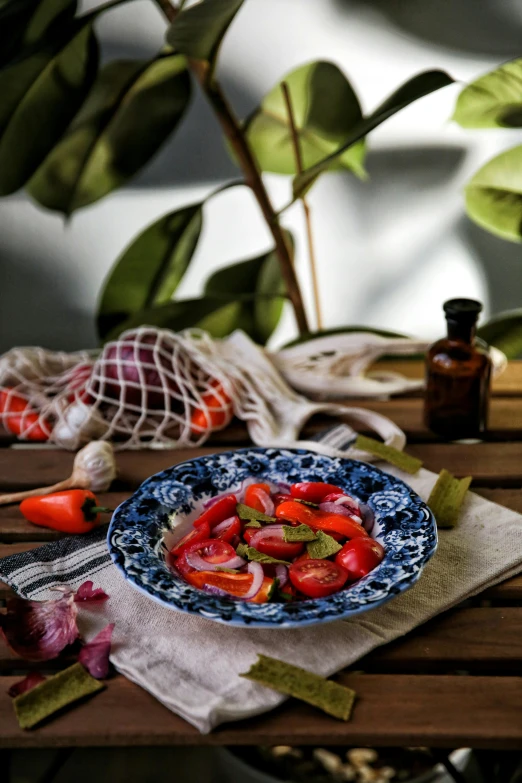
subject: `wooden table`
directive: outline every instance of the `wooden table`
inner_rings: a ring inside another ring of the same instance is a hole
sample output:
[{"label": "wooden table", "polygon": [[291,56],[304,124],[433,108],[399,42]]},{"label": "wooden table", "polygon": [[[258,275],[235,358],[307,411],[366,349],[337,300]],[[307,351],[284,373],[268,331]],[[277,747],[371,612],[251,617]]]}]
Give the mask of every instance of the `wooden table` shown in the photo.
[{"label": "wooden table", "polygon": [[[32,732],[19,730],[6,689],[32,667],[0,644],[0,748],[198,744],[355,744],[513,749],[522,748],[522,576],[513,578],[427,624],[406,637],[376,651],[339,676],[339,681],[354,687],[359,697],[351,722],[340,722],[294,700],[261,717],[223,726],[205,737],[122,676],[112,678],[106,691]],[[444,467],[458,476],[473,474],[475,492],[522,513],[522,362],[513,364],[494,386],[488,442],[476,445],[454,445],[437,442],[422,426],[422,400],[416,396],[363,405],[386,413],[407,432],[410,444],[407,451],[423,460],[426,467],[437,472]],[[12,491],[53,483],[69,475],[74,455],[59,450],[2,448],[0,452],[0,491]],[[119,477],[112,491],[101,497],[102,505],[113,507],[124,499],[150,474],[195,455],[193,450],[159,452],[123,452],[118,455]],[[21,552],[58,537],[54,532],[34,527],[22,519],[17,507],[0,507],[0,556]],[[221,433],[215,445],[198,451],[199,455],[247,443],[245,430],[238,424]],[[419,363],[403,362],[399,368],[412,377],[422,372]],[[68,660],[51,661],[51,668],[66,666]],[[5,600],[9,589],[0,586],[0,599]]]}]

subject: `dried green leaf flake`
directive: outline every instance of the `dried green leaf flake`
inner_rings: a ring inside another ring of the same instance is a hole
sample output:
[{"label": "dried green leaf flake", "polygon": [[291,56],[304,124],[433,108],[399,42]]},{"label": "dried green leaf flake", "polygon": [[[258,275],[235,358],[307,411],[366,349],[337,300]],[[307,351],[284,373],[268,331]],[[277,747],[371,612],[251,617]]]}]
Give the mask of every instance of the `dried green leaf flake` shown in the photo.
[{"label": "dried green leaf flake", "polygon": [[335,717],[346,721],[350,719],[356,696],[355,691],[300,668],[259,653],[257,662],[251,666],[250,670],[240,676],[259,683],[264,686],[293,697],[312,705]]},{"label": "dried green leaf flake", "polygon": [[260,529],[262,526],[260,522],[254,519],[251,519],[246,525],[245,523],[245,528],[255,528]]},{"label": "dried green leaf flake", "polygon": [[317,539],[307,544],[307,551],[311,558],[316,559],[326,559],[340,551],[343,547],[333,537],[320,530],[317,533]]},{"label": "dried green leaf flake", "polygon": [[245,559],[256,562],[268,564],[270,563],[275,564],[280,564],[288,566],[291,564],[288,561],[280,560],[260,552],[253,547],[243,544],[239,544],[236,550],[237,555]]},{"label": "dried green leaf flake", "polygon": [[269,516],[245,504],[239,503],[236,508],[236,512],[242,521],[249,520],[255,520],[261,522],[269,523],[273,523],[277,521],[275,517]]},{"label": "dried green leaf flake", "polygon": [[16,716],[21,728],[26,729],[32,728],[55,713],[83,698],[104,689],[105,685],[98,680],[92,677],[79,662],[47,679],[46,681],[17,697],[13,701]]},{"label": "dried green leaf flake", "polygon": [[473,477],[466,477],[462,479],[457,479],[448,471],[443,469],[440,474],[428,500],[428,505],[435,517],[439,528],[451,528],[456,526],[463,501],[471,483]]},{"label": "dried green leaf flake", "polygon": [[380,458],[410,474],[415,474],[422,466],[422,461],[374,439],[364,436],[358,435],[354,445],[356,449],[362,450]]},{"label": "dried green leaf flake", "polygon": [[297,526],[289,526],[283,525],[283,537],[286,542],[311,542],[316,540],[317,536],[315,532],[306,524],[301,524]]}]

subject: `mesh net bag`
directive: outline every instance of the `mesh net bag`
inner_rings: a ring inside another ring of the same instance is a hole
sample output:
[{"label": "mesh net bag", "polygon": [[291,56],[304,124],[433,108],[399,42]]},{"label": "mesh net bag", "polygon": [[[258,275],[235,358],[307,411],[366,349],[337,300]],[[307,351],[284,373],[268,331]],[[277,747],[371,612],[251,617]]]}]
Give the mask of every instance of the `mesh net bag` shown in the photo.
[{"label": "mesh net bag", "polygon": [[[205,332],[194,330],[178,333],[145,326],[122,334],[118,340],[106,344],[99,354],[84,352],[69,354],[52,352],[37,348],[17,348],[0,358],[0,421],[7,432],[29,441],[47,441],[68,449],[75,449],[93,439],[110,439],[116,448],[177,448],[202,445],[213,432],[227,426],[234,414],[246,422],[251,439],[259,446],[305,445],[328,454],[340,454],[332,447],[297,439],[303,426],[314,413],[326,413],[377,431],[388,444],[401,449],[406,441],[403,433],[388,419],[368,411],[331,403],[312,403],[289,387],[263,350],[239,330],[225,340],[214,340]],[[350,456],[360,456],[353,449]]]}]

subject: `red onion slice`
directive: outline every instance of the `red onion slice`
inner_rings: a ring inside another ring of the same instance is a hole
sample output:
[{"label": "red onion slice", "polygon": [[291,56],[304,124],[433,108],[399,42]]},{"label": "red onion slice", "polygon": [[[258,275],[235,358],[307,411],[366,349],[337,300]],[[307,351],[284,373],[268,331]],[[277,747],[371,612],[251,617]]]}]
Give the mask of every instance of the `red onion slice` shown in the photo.
[{"label": "red onion slice", "polygon": [[268,537],[274,537],[278,539],[283,540],[283,524],[271,524],[255,532],[251,539],[250,544],[253,548],[257,548],[257,544],[262,540]]},{"label": "red onion slice", "polygon": [[325,512],[339,515],[345,517],[351,517],[352,513],[343,505],[338,505],[334,502],[324,502],[319,505],[319,509]]},{"label": "red onion slice", "polygon": [[278,578],[279,587],[283,587],[287,583],[288,579],[288,568],[281,564],[280,564],[275,567],[275,573],[277,580]]},{"label": "red onion slice", "polygon": [[236,517],[234,516],[228,518],[214,527],[212,529],[212,536],[218,537],[219,533],[223,532],[225,530],[234,522]]},{"label": "red onion slice", "polygon": [[272,516],[275,510],[274,503],[270,496],[266,491],[261,489],[257,490],[257,499],[262,503],[263,507],[263,513],[269,516]]},{"label": "red onion slice", "polygon": [[243,600],[250,600],[256,596],[262,587],[264,578],[264,571],[262,565],[256,562],[250,562],[248,565],[248,572],[252,574],[253,578],[252,584],[248,591],[242,597]]},{"label": "red onion slice", "polygon": [[234,569],[240,568],[246,561],[242,558],[238,556],[233,557],[228,560],[217,563],[212,563],[206,560],[195,552],[186,555],[186,561],[188,565],[198,571],[216,571],[223,568]]}]

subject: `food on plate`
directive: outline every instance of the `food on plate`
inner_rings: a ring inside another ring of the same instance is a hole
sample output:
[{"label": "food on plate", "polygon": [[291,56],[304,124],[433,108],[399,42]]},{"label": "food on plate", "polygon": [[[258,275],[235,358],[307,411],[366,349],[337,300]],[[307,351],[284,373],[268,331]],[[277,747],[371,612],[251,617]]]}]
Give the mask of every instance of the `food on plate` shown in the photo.
[{"label": "food on plate", "polygon": [[369,509],[340,487],[322,482],[303,482],[283,487],[272,483],[247,480],[239,492],[223,494],[209,500],[200,515],[169,550],[168,562],[173,571],[191,585],[216,596],[258,603],[270,601],[289,602],[326,597],[346,588],[373,570],[383,559],[386,550],[367,533]]}]

